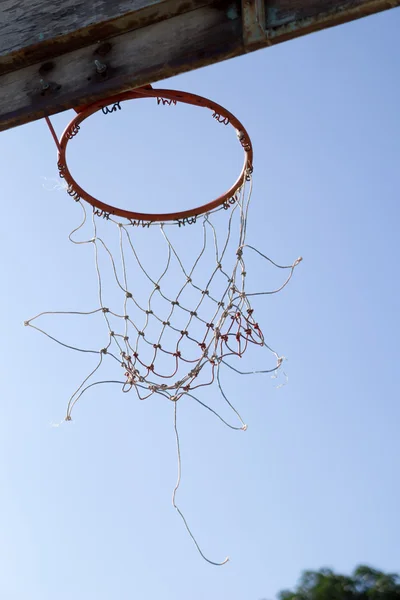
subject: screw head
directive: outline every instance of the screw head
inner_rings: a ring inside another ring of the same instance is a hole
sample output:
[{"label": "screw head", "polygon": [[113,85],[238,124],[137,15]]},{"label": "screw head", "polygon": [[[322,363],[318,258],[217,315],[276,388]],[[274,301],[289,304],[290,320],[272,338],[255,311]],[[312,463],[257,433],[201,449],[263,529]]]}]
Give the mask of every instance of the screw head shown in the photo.
[{"label": "screw head", "polygon": [[50,88],[50,84],[44,80],[42,79],[40,79],[41,89],[44,90],[48,90]]},{"label": "screw head", "polygon": [[98,60],[97,59],[94,61],[96,68],[96,72],[100,74],[104,73],[107,69],[107,65],[106,65],[102,63]]}]

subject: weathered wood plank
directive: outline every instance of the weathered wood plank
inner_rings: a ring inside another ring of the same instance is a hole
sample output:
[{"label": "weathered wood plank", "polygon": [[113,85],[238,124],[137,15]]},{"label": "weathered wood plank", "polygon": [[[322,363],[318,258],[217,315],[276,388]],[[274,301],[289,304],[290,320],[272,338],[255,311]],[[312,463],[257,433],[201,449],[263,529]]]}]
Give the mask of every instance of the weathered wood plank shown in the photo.
[{"label": "weathered wood plank", "polygon": [[305,29],[309,27],[316,27],[320,29],[336,25],[392,8],[399,6],[399,0],[265,0],[266,27],[272,32],[270,37],[274,37],[274,30],[278,30],[278,36],[285,26],[287,31],[291,31],[295,34],[297,29]]},{"label": "weathered wood plank", "polygon": [[[268,0],[267,5],[267,22],[269,27],[278,27],[290,23],[298,22],[303,19],[312,18],[322,13],[326,14],[332,12],[337,12],[341,6],[349,5],[349,2],[339,2],[336,0],[307,0],[307,2],[300,0]],[[365,0],[353,0],[351,3],[354,8],[365,4]]]},{"label": "weathered wood plank", "polygon": [[[400,6],[400,0],[343,0],[339,2],[334,0],[322,0],[327,9],[323,12],[318,12],[319,0],[313,0],[296,13],[297,17],[294,21],[290,15],[291,0],[289,0],[286,9],[278,12],[267,11],[267,34],[270,44],[281,43],[308,34],[335,26],[341,25],[357,19],[376,14],[382,11]],[[275,2],[281,0],[271,0]]]},{"label": "weathered wood plank", "polygon": [[212,0],[118,0],[93,0],[89,2],[85,0],[1,0],[0,21],[0,74],[24,67],[37,62],[49,60],[55,56],[86,46],[101,40],[163,20],[208,4]]}]

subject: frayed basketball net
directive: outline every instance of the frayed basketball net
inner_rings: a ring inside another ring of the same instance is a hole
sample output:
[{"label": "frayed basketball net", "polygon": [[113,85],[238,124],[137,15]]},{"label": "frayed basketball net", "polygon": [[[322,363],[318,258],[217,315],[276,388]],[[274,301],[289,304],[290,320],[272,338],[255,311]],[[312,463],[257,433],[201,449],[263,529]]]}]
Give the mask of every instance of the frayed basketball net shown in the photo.
[{"label": "frayed basketball net", "polygon": [[[228,562],[209,561],[200,548],[176,502],[176,495],[181,479],[181,460],[177,418],[177,404],[185,397],[193,399],[216,416],[231,429],[246,430],[247,426],[228,398],[221,385],[220,371],[226,367],[242,374],[277,372],[283,360],[266,342],[261,327],[257,321],[251,303],[251,296],[275,294],[286,286],[301,258],[288,266],[280,266],[246,242],[247,217],[252,188],[251,172],[246,177],[234,196],[211,212],[171,224],[118,219],[93,207],[90,235],[84,236],[89,223],[84,203],[68,191],[82,208],[82,223],[68,236],[73,244],[93,246],[98,285],[98,307],[88,312],[43,312],[24,323],[65,347],[83,353],[97,355],[97,362],[69,399],[65,420],[70,422],[75,405],[90,388],[104,384],[119,384],[124,393],[135,392],[140,400],[145,400],[156,394],[174,402],[174,429],[176,438],[178,462],[178,479],[173,494],[173,504],[203,558],[215,566]],[[102,316],[107,334],[105,344],[99,349],[89,349],[71,346],[39,327],[39,320],[46,315],[76,315],[88,317],[95,314]],[[279,288],[271,291],[247,292],[245,256],[251,252],[280,269],[288,271],[288,276]],[[218,388],[222,397],[239,420],[238,426],[231,424],[198,397],[200,390],[213,384]],[[275,361],[271,368],[243,371],[234,366],[235,361],[256,347],[269,352]],[[159,247],[165,261],[152,260],[147,266],[149,251],[143,257],[139,247],[142,237],[154,235],[149,248]],[[112,380],[93,380],[106,360],[110,360],[121,375]],[[120,305],[112,307],[106,299],[107,269],[119,293],[108,295]],[[180,250],[176,234],[190,231],[190,252]],[[225,226],[218,228],[216,222],[223,216]],[[207,267],[206,278],[204,263],[205,259]]]}]

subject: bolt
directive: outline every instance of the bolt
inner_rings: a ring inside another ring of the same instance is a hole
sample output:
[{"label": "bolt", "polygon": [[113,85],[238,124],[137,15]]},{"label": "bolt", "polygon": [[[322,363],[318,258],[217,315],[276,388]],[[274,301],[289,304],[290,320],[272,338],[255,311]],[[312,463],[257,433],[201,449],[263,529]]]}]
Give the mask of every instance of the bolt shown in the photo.
[{"label": "bolt", "polygon": [[44,80],[42,79],[40,79],[40,81],[41,87],[43,91],[48,90],[50,88],[50,84]]},{"label": "bolt", "polygon": [[102,63],[98,60],[97,59],[93,62],[95,63],[97,73],[102,74],[103,72],[104,74],[107,69],[107,65],[106,65]]}]

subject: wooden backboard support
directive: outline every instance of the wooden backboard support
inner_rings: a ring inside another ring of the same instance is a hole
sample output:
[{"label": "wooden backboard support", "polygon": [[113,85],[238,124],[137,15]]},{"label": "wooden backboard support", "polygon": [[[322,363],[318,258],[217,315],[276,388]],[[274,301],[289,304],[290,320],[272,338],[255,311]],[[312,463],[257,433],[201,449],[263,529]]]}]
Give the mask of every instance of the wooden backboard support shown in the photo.
[{"label": "wooden backboard support", "polygon": [[146,84],[319,30],[399,6],[399,0],[118,0],[2,0],[0,19],[0,131],[106,97],[112,94]]}]

